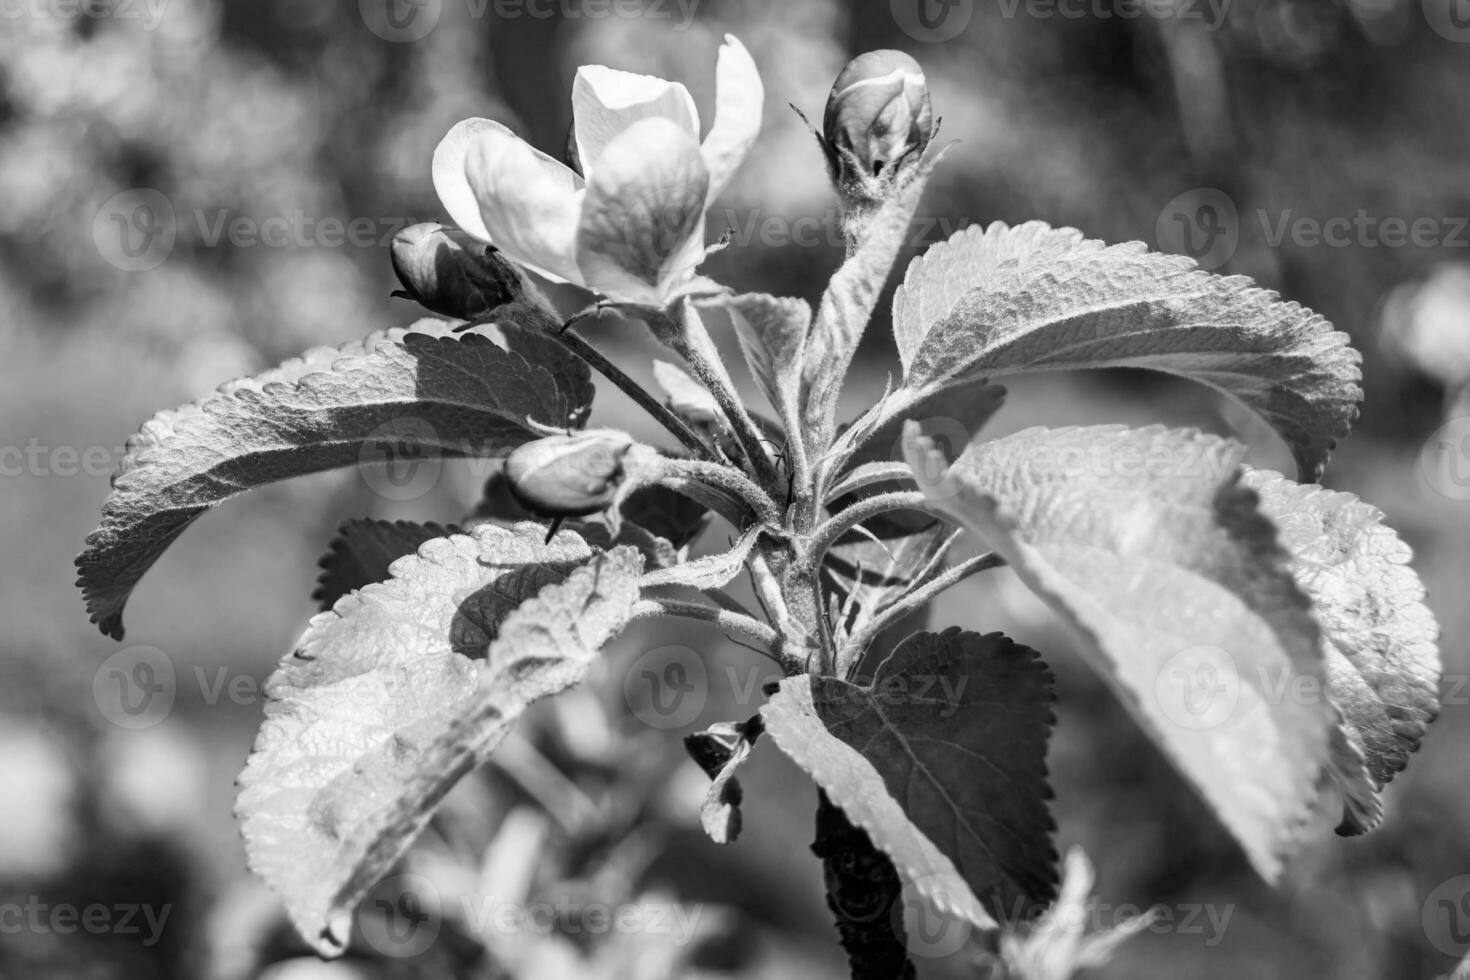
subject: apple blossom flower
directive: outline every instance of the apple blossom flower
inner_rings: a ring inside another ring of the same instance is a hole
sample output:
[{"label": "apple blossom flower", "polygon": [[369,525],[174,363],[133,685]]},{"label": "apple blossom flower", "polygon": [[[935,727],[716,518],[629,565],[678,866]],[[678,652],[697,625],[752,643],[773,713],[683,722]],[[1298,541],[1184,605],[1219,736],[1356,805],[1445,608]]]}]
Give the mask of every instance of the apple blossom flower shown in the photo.
[{"label": "apple blossom flower", "polygon": [[902,51],[884,49],[864,53],[851,60],[834,82],[824,116],[824,146],[833,178],[845,194],[880,200],[888,188],[901,181],[908,164],[922,156],[934,132],[931,99],[922,67],[910,56]]},{"label": "apple blossom flower", "polygon": [[705,214],[748,154],[760,129],[764,89],[752,58],[738,40],[728,35],[717,60],[716,118],[701,144],[699,115],[685,85],[596,65],[579,69],[573,86],[574,146],[581,173],[530,146],[502,124],[483,118],[466,119],[452,128],[435,150],[432,177],[443,206],[463,231],[549,279],[581,285],[617,301],[663,306],[690,280],[704,255]]}]

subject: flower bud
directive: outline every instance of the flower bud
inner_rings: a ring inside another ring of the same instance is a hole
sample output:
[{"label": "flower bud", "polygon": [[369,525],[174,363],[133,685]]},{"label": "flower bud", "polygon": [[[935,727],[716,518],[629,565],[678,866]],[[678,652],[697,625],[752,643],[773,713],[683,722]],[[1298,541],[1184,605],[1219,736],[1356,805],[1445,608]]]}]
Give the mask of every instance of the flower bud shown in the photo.
[{"label": "flower bud", "polygon": [[400,231],[391,242],[391,259],[394,270],[405,290],[396,294],[414,300],[433,312],[458,319],[476,319],[517,298],[524,292],[520,275],[513,265],[492,248],[478,242],[462,231],[433,223],[419,223]]},{"label": "flower bud", "polygon": [[891,182],[907,162],[919,159],[933,135],[933,116],[930,96],[922,68],[911,56],[901,51],[885,49],[865,53],[851,60],[837,78],[828,101],[824,119],[824,142],[834,180],[846,194],[857,191],[870,198],[878,197],[882,186]]},{"label": "flower bud", "polygon": [[614,501],[625,476],[624,459],[634,442],[626,434],[612,430],[590,430],[574,434],[549,436],[523,444],[512,452],[506,460],[504,471],[512,496],[528,510],[542,517],[578,517],[602,511]]}]

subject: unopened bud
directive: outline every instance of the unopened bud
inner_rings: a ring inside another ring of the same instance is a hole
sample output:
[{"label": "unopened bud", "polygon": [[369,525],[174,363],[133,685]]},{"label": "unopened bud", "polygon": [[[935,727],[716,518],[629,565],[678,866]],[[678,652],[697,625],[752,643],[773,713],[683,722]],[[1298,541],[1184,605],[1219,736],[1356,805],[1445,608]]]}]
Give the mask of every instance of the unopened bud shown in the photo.
[{"label": "unopened bud", "polygon": [[505,463],[504,471],[511,493],[523,507],[542,517],[578,517],[600,512],[614,501],[625,477],[624,459],[635,443],[624,433],[605,429],[545,437],[524,444],[512,451]]},{"label": "unopened bud", "polygon": [[933,134],[933,111],[923,70],[912,57],[901,51],[885,49],[865,53],[853,59],[838,76],[828,100],[822,133],[833,178],[845,194],[858,193],[867,198],[878,198],[883,187],[894,182],[909,163],[921,157]]},{"label": "unopened bud", "polygon": [[521,296],[524,289],[520,275],[514,266],[494,249],[475,240],[462,231],[433,223],[419,223],[400,231],[391,242],[391,259],[394,270],[404,288],[400,294],[436,313],[458,319],[473,319],[483,316]]}]

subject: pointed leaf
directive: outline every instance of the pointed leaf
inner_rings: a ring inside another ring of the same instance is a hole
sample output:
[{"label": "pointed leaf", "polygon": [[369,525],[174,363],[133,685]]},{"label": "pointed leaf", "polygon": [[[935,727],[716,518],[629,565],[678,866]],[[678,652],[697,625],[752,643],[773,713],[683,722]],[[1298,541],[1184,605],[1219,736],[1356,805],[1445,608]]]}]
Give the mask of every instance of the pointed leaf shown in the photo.
[{"label": "pointed leaf", "polygon": [[685,586],[702,590],[722,588],[741,573],[746,559],[763,531],[759,526],[746,531],[728,550],[664,568],[659,568],[646,573],[640,583],[643,588],[666,586]]},{"label": "pointed leaf", "polygon": [[1259,512],[1256,495],[1241,483],[1240,446],[1192,431],[1098,426],[1054,430],[1032,429],[970,447],[953,466],[914,430],[909,445],[910,463],[933,507],[979,535],[1080,636],[1081,650],[1163,751],[1212,806],[1265,879],[1274,880],[1315,798],[1338,713],[1324,698],[1293,696],[1304,685],[1320,691],[1324,678],[1319,632],[1308,601],[1293,582],[1272,524]]},{"label": "pointed leaf", "polygon": [[631,547],[596,555],[575,535],[565,531],[544,545],[542,527],[528,523],[509,530],[486,524],[469,534],[436,539],[393,565],[391,578],[346,596],[331,611],[314,617],[298,646],[268,682],[266,720],[242,775],[237,807],[251,868],[282,895],[295,927],[323,955],[338,955],[347,943],[353,906],[412,842],[448,789],[492,750],[528,703],[580,681],[599,648],[624,625],[635,601],[642,561]]},{"label": "pointed leaf", "polygon": [[1055,893],[1056,875],[1045,758],[1051,721],[1052,677],[1035,652],[996,633],[983,636],[953,628],[940,633],[917,632],[898,646],[879,668],[870,685],[860,686],[830,677],[788,678],[762,712],[768,732],[781,748],[811,774],[838,806],[891,858],[906,881],[939,906],[980,924],[1026,917]]},{"label": "pointed leaf", "polygon": [[856,250],[837,271],[827,287],[803,351],[801,365],[803,393],[802,416],[815,455],[824,452],[833,437],[836,406],[841,387],[889,273],[908,236],[908,229],[937,157],[919,169],[910,180],[888,199],[866,225]]},{"label": "pointed leaf", "polygon": [[386,340],[333,359],[316,352],[264,375],[261,381],[234,382],[193,406],[162,414],[144,426],[114,478],[100,527],[87,538],[87,549],[76,562],[92,619],[110,636],[122,637],[122,610],[134,586],[173,540],[209,508],[243,491],[281,479],[359,463],[376,444],[410,443],[426,455],[496,455],[538,435],[529,423],[561,426],[572,413],[586,411],[593,391],[587,367],[553,342],[510,324],[500,324],[499,331],[548,361],[534,363],[476,333],[455,337],[408,333],[400,341]]},{"label": "pointed leaf", "polygon": [[1352,772],[1334,772],[1348,797],[1344,830],[1364,832],[1377,823],[1376,795],[1406,764],[1439,710],[1438,686],[1441,672],[1436,619],[1426,605],[1424,587],[1409,563],[1413,553],[1392,529],[1382,524],[1382,513],[1351,494],[1298,484],[1269,471],[1247,470],[1243,483],[1260,494],[1262,511],[1277,525],[1283,545],[1292,553],[1291,569],[1299,587],[1310,596],[1325,644],[1328,691],[1343,715],[1342,729],[1349,743],[1361,753],[1372,782],[1367,812],[1352,809]]},{"label": "pointed leaf", "polygon": [[801,364],[812,315],[810,306],[804,300],[761,294],[742,294],[721,298],[706,305],[721,305],[729,311],[741,347],[753,376],[788,434],[800,433],[802,394]]},{"label": "pointed leaf", "polygon": [[1073,368],[1132,367],[1166,371],[1208,384],[1240,400],[1276,428],[1291,447],[1303,474],[1315,480],[1337,440],[1348,432],[1361,398],[1359,356],[1325,319],[1241,277],[1222,277],[1198,270],[1188,258],[1148,252],[1141,242],[1107,246],[1076,231],[1033,222],[1011,228],[1002,223],[966,229],[913,264],[895,301],[895,329],[906,369],[902,397],[914,401],[936,388],[979,376]]},{"label": "pointed leaf", "polygon": [[431,523],[358,519],[343,522],[329,548],[318,564],[321,570],[316,590],[311,595],[322,611],[330,610],[342,596],[388,578],[390,565],[399,558],[415,553],[428,540],[462,532],[459,528]]},{"label": "pointed leaf", "polygon": [[742,829],[741,805],[743,801],[743,790],[735,774],[748,759],[755,743],[764,729],[758,715],[743,723],[720,723],[702,732],[692,733],[685,737],[685,747],[690,756],[711,779],[711,785],[701,809],[701,826],[714,842],[724,844],[736,841]]}]

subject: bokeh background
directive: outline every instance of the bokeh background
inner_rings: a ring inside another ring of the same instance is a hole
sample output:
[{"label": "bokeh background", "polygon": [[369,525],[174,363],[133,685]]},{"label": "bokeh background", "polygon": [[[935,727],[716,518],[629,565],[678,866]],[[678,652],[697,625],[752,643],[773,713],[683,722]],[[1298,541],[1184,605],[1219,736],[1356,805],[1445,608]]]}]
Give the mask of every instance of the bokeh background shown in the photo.
[{"label": "bokeh background", "polygon": [[[1460,0],[1059,0],[646,0],[390,0],[311,4],[274,0],[18,0],[0,7],[0,547],[0,975],[7,977],[469,977],[844,976],[810,843],[815,792],[768,744],[746,769],[746,834],[726,849],[703,841],[696,816],[705,780],[684,757],[678,734],[752,712],[765,662],[696,627],[634,631],[611,653],[594,686],[537,711],[504,759],[459,790],[396,884],[370,901],[348,959],[322,966],[286,929],[274,898],[247,875],[230,811],[233,785],[261,716],[261,684],[310,616],[315,563],[343,517],[455,520],[474,500],[484,471],[443,465],[410,500],[356,471],[273,485],[219,508],[191,529],[141,584],[121,649],[88,625],[71,562],[95,520],[123,440],[146,418],[315,345],[340,343],[417,316],[393,290],[386,241],[409,221],[443,219],[429,181],[429,156],[442,133],[469,114],[496,117],[552,153],[565,144],[574,67],[593,62],[684,80],[709,119],[715,51],[724,32],[740,36],[758,61],[768,90],[762,142],[710,221],[733,241],[706,269],[734,287],[815,298],[841,257],[834,200],[815,141],[789,103],[818,119],[832,78],[854,52],[901,47],[924,64],[951,152],[921,207],[910,254],[970,223],[1035,219],[1193,255],[1222,272],[1244,273],[1327,316],[1365,352],[1366,409],[1323,481],[1371,499],[1413,546],[1443,631],[1446,706],[1425,747],[1390,790],[1382,829],[1350,841],[1319,828],[1280,888],[1270,890],[1077,658],[1065,634],[1002,572],[969,582],[935,608],[935,624],[1005,630],[1042,651],[1059,676],[1058,725],[1050,757],[1061,846],[1082,845],[1098,864],[1098,925],[1161,902],[1174,920],[1133,939],[1098,976],[1426,978],[1447,974],[1470,946],[1470,786],[1465,767],[1470,493],[1470,8]],[[1111,372],[1016,382],[995,433],[1035,424],[1168,421],[1248,438],[1258,466],[1290,465],[1275,437],[1206,390],[1153,375]],[[692,716],[669,719],[642,705],[629,665],[672,645],[709,663]],[[598,935],[577,917],[596,904],[689,913],[697,926]],[[880,313],[844,397],[851,412],[870,402],[897,360]],[[460,895],[561,909],[536,929],[483,930]],[[606,322],[595,337],[636,377],[649,379],[656,350],[637,324]],[[621,393],[603,392],[600,418],[655,436]],[[394,928],[407,896],[430,910],[427,933]],[[124,701],[144,662],[167,698]],[[954,962],[922,959],[925,975],[959,975]]]}]

